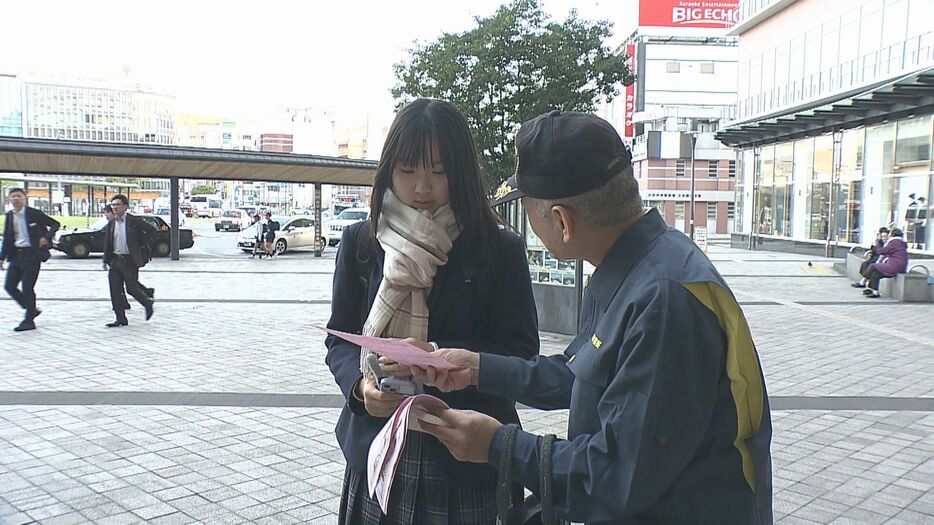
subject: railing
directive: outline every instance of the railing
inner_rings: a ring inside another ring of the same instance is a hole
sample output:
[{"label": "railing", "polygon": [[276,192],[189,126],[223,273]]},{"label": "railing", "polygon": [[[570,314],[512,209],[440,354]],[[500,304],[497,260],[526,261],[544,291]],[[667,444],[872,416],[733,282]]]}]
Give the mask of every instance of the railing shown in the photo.
[{"label": "railing", "polygon": [[737,118],[744,118],[812,100],[822,96],[869,84],[873,82],[928,65],[934,65],[934,30],[880,49],[827,69],[803,77],[781,86],[777,86],[740,100],[737,105]]}]

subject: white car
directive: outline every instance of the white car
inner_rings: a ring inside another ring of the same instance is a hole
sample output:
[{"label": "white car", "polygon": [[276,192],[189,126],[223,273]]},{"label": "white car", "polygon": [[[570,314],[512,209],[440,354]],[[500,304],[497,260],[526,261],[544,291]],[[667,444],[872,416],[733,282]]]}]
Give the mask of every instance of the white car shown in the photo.
[{"label": "white car", "polygon": [[246,212],[240,209],[234,210],[225,210],[215,221],[215,231],[240,231],[250,226],[253,221]]},{"label": "white car", "polygon": [[[277,253],[282,253],[290,249],[301,248],[313,248],[315,231],[313,218],[301,216],[293,217],[273,216],[272,219],[279,223],[280,227],[276,232],[274,247]],[[242,230],[237,238],[237,247],[248,253],[253,251],[256,235],[256,224]],[[322,238],[320,243],[324,244],[326,239]]]},{"label": "white car", "polygon": [[335,218],[328,223],[327,228],[327,238],[329,246],[336,246],[340,241],[344,227],[363,221],[370,219],[370,208],[349,208],[344,210]]},{"label": "white car", "polygon": [[[169,207],[157,207],[153,214],[163,219],[167,224],[171,224],[171,216]],[[178,210],[179,227],[184,227],[186,224],[186,219],[185,214]]]}]

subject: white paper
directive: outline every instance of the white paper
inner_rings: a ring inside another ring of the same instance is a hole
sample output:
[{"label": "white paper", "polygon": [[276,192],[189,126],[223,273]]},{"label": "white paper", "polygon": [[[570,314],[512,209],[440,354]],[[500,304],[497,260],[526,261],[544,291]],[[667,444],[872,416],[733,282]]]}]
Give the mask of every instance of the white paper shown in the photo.
[{"label": "white paper", "polygon": [[447,403],[431,395],[421,394],[405,398],[393,415],[373,440],[368,453],[368,470],[367,474],[369,495],[376,498],[384,515],[388,510],[388,501],[395,473],[405,445],[408,429],[424,432],[421,422],[443,426],[450,426],[430,412],[448,408]]}]

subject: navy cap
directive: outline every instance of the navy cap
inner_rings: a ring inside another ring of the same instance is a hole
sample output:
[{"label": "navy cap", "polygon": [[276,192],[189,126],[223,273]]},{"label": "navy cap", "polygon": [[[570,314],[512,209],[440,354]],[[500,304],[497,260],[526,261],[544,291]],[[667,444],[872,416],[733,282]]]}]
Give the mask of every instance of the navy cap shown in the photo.
[{"label": "navy cap", "polygon": [[516,137],[516,144],[518,160],[516,174],[503,183],[494,197],[493,206],[516,199],[525,195],[543,199],[558,199],[578,195],[601,187],[631,164],[631,153],[610,123],[592,114],[573,112],[562,112],[555,110],[523,123]]}]

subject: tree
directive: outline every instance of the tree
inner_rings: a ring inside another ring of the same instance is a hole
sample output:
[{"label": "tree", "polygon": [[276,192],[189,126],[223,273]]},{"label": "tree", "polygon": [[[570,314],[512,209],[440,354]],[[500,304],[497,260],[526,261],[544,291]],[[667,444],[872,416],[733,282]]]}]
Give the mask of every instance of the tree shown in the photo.
[{"label": "tree", "polygon": [[592,22],[579,19],[574,10],[563,23],[554,22],[542,10],[539,0],[513,0],[487,18],[476,18],[477,27],[462,33],[444,34],[433,42],[410,48],[408,59],[393,66],[398,83],[391,91],[399,107],[420,96],[448,100],[464,114],[473,132],[481,157],[481,166],[490,188],[496,187],[515,170],[514,136],[522,122],[551,110],[593,112],[600,97],[611,100],[619,94],[619,87],[633,83],[634,78],[626,63],[626,56],[615,53],[603,43],[611,34],[612,23],[605,21]]},{"label": "tree", "polygon": [[214,194],[218,191],[214,185],[197,185],[192,188],[190,193],[193,195],[206,194]]}]

